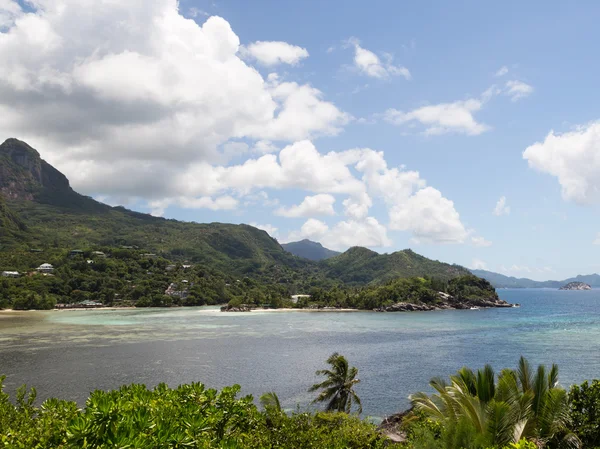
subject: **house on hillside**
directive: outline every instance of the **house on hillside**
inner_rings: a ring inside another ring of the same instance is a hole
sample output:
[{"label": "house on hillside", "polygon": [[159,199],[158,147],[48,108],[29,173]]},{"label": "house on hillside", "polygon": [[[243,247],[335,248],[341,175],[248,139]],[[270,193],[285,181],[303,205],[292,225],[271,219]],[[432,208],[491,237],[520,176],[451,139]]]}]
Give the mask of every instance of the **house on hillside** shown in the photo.
[{"label": "house on hillside", "polygon": [[94,251],[90,254],[92,254],[92,256],[99,257],[106,257],[105,253],[101,251]]},{"label": "house on hillside", "polygon": [[300,294],[296,295],[292,295],[291,297],[292,303],[298,303],[298,300],[301,299],[305,298],[309,298],[312,296],[310,295],[303,294]]},{"label": "house on hillside", "polygon": [[47,263],[44,263],[37,268],[37,271],[41,273],[52,273],[54,269],[54,268],[51,264]]},{"label": "house on hillside", "polygon": [[81,250],[74,249],[76,250],[71,250],[69,256],[71,257],[80,256],[84,254],[85,253]]},{"label": "house on hillside", "polygon": [[168,265],[167,265],[165,269],[167,270],[165,271],[172,271],[176,269],[176,265],[172,264]]},{"label": "house on hillside", "polygon": [[3,277],[16,278],[17,278],[20,276],[19,272],[15,271],[3,271],[2,274]]}]

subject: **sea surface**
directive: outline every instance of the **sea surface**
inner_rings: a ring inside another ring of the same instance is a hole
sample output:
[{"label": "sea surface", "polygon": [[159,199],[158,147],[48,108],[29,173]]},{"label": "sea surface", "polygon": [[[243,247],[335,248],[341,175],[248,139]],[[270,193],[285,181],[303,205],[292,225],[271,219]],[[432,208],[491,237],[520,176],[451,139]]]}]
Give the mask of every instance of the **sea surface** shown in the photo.
[{"label": "sea surface", "polygon": [[144,383],[150,387],[164,381],[171,386],[196,381],[215,388],[240,383],[243,393],[257,396],[268,391],[276,391],[286,409],[307,408],[315,393],[307,393],[308,386],[320,379],[313,372],[324,367],[326,358],[336,351],[346,356],[351,364],[358,367],[361,381],[357,388],[366,415],[380,417],[405,409],[408,405],[408,394],[418,391],[428,391],[428,380],[434,376],[447,376],[463,366],[478,368],[489,362],[496,370],[515,366],[520,355],[525,355],[533,363],[559,363],[561,383],[566,386],[600,376],[600,291],[562,291],[546,289],[502,289],[497,292],[506,301],[522,304],[520,308],[452,311],[396,313],[357,312],[255,311],[248,313],[222,313],[214,308],[199,308],[22,312],[0,312],[0,374],[6,374],[5,389],[11,393],[21,384],[35,386],[41,399],[53,396],[76,401],[82,405],[91,390],[116,388],[127,383]]}]

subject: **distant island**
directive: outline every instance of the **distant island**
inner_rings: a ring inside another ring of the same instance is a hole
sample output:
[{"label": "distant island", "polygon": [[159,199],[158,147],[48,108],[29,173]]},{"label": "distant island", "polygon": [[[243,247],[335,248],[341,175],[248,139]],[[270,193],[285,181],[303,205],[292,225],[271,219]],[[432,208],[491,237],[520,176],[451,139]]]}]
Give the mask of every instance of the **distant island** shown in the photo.
[{"label": "distant island", "polygon": [[592,288],[590,285],[582,282],[571,282],[559,288],[559,290],[591,290]]}]

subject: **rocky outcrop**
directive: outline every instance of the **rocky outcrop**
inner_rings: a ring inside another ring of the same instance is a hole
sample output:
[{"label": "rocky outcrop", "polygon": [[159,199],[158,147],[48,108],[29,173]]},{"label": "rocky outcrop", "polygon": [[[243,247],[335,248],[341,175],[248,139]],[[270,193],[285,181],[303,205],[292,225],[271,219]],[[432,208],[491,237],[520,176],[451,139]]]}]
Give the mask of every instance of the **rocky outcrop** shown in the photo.
[{"label": "rocky outcrop", "polygon": [[446,293],[440,292],[438,294],[439,300],[433,304],[419,303],[399,302],[391,305],[378,308],[373,310],[380,312],[398,312],[421,311],[446,310],[455,309],[469,309],[492,308],[505,308],[518,306],[496,298],[478,298],[458,299]]},{"label": "rocky outcrop", "polygon": [[221,307],[221,312],[249,312],[252,310],[251,306],[247,305],[243,305],[235,306],[226,305]]},{"label": "rocky outcrop", "polygon": [[582,282],[571,282],[559,288],[559,290],[591,290],[592,288],[590,285]]}]

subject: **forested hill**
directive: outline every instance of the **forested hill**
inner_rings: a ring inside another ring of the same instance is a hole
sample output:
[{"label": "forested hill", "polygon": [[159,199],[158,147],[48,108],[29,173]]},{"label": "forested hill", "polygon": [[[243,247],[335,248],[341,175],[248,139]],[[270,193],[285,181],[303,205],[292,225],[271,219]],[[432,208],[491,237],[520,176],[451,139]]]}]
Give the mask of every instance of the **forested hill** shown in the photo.
[{"label": "forested hill", "polygon": [[316,261],[327,259],[340,254],[340,252],[323,247],[320,243],[311,241],[305,238],[304,240],[282,244],[282,246],[286,251],[303,258]]},{"label": "forested hill", "polygon": [[[464,268],[431,260],[408,250],[382,255],[364,248],[352,248],[340,255],[318,262],[296,256],[284,250],[280,244],[265,232],[251,226],[218,223],[202,224],[169,220],[131,211],[121,207],[111,207],[74,191],[64,175],[40,158],[39,153],[27,144],[16,139],[9,139],[0,146],[0,198],[0,221],[2,225],[0,255],[0,269],[30,269],[34,267],[22,267],[18,260],[36,262],[30,257],[19,258],[18,253],[40,248],[46,254],[68,253],[72,249],[92,250],[99,248],[114,248],[129,247],[174,261],[201,264],[231,276],[246,276],[267,277],[270,282],[291,283],[302,279],[303,285],[331,285],[339,282],[355,285],[383,282],[393,278],[427,275],[447,279],[468,273]],[[13,267],[4,266],[9,251]]]},{"label": "forested hill", "polygon": [[336,278],[347,284],[363,284],[375,282],[384,282],[396,278],[403,278],[419,276],[429,276],[443,280],[447,280],[458,276],[470,274],[468,270],[460,266],[432,260],[418,254],[409,249],[388,254],[381,254],[362,247],[354,247],[340,255],[320,262],[321,266],[327,277]]}]

